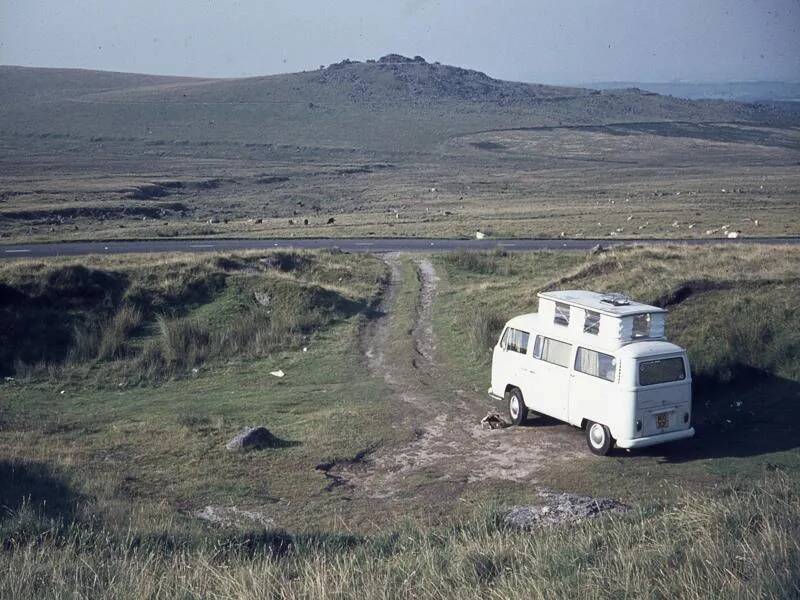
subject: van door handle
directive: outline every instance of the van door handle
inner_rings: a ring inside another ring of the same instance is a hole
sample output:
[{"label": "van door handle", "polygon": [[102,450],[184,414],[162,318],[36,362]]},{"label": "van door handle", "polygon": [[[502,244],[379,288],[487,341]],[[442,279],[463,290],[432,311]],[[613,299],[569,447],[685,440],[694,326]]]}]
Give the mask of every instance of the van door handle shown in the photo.
[{"label": "van door handle", "polygon": [[528,373],[535,374],[535,371],[531,369],[525,368],[522,369]]}]

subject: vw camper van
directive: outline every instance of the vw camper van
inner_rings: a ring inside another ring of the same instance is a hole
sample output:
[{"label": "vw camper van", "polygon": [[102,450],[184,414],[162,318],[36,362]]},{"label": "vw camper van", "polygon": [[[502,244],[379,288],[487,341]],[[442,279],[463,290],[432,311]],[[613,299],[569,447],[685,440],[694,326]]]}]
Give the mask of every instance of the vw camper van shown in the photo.
[{"label": "vw camper van", "polygon": [[665,310],[634,301],[622,295],[573,290],[539,293],[539,312],[515,317],[506,324],[493,352],[490,396],[507,402],[510,419],[517,425],[523,423],[530,412],[546,415],[584,429],[589,449],[596,454],[605,456],[614,445],[628,450],[692,437],[694,433],[691,423],[691,373],[686,351],[665,339]]}]

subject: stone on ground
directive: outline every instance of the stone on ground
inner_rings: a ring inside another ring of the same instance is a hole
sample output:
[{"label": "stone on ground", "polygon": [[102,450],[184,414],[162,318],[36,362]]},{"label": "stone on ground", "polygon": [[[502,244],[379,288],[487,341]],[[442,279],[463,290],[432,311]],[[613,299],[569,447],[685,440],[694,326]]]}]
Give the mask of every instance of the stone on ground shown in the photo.
[{"label": "stone on ground", "polygon": [[588,518],[594,518],[604,513],[623,513],[628,511],[629,507],[615,500],[607,498],[595,498],[565,493],[558,493],[547,491],[543,491],[538,494],[543,500],[542,504],[537,505],[513,507],[504,517],[504,524],[513,529],[528,531],[540,526],[579,522]]},{"label": "stone on ground", "polygon": [[284,442],[275,436],[266,427],[247,427],[241,431],[225,445],[227,449],[233,451],[251,449],[272,448],[282,446]]},{"label": "stone on ground", "polygon": [[252,525],[259,525],[267,529],[274,527],[275,523],[274,519],[263,512],[243,510],[233,506],[214,506],[210,505],[200,510],[195,512],[194,516],[215,525],[223,527],[252,527]]}]

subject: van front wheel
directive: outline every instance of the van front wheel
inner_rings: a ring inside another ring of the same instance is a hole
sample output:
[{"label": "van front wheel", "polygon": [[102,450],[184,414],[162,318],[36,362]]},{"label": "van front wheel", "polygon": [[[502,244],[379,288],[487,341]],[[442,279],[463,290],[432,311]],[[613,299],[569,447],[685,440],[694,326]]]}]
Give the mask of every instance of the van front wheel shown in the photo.
[{"label": "van front wheel", "polygon": [[586,425],[586,436],[587,444],[592,453],[602,456],[607,455],[611,448],[614,442],[609,429],[604,425],[589,421]]},{"label": "van front wheel", "polygon": [[505,394],[508,401],[508,411],[513,425],[521,425],[527,419],[528,409],[525,404],[521,393],[519,389],[514,388]]}]

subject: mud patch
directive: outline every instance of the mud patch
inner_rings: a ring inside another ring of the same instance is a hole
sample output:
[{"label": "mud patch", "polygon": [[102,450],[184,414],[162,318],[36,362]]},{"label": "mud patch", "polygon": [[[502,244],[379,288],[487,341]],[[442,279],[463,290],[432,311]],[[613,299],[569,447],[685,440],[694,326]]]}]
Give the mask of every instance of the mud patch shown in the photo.
[{"label": "mud patch", "polygon": [[270,184],[281,183],[289,181],[289,176],[262,176],[255,179],[256,183],[266,185]]},{"label": "mud patch", "polygon": [[435,339],[433,328],[433,306],[436,295],[437,286],[439,279],[430,260],[426,258],[421,260],[417,263],[420,286],[419,298],[416,309],[417,319],[412,333],[416,352],[426,361],[430,364],[434,363]]},{"label": "mud patch", "polygon": [[122,190],[126,198],[141,200],[155,199],[165,197],[169,195],[170,191],[165,185],[157,184],[144,184],[128,189]]},{"label": "mud patch", "polygon": [[345,459],[338,459],[318,464],[315,469],[323,473],[329,482],[324,489],[329,492],[339,487],[347,486],[351,487],[346,476],[343,474],[348,470],[365,461],[370,454],[374,453],[378,446],[377,442],[356,453],[353,457]]},{"label": "mud patch", "polygon": [[507,149],[507,146],[501,143],[489,141],[481,141],[477,142],[472,142],[469,144],[476,148],[483,150],[503,150]]},{"label": "mud patch", "polygon": [[387,368],[385,358],[385,349],[389,342],[389,313],[396,300],[397,292],[402,282],[402,271],[399,259],[396,254],[387,254],[384,259],[389,269],[389,277],[385,284],[380,301],[372,312],[372,317],[364,323],[359,334],[360,345],[370,371],[374,375],[382,378],[388,383],[393,383],[393,377],[391,371]]}]

